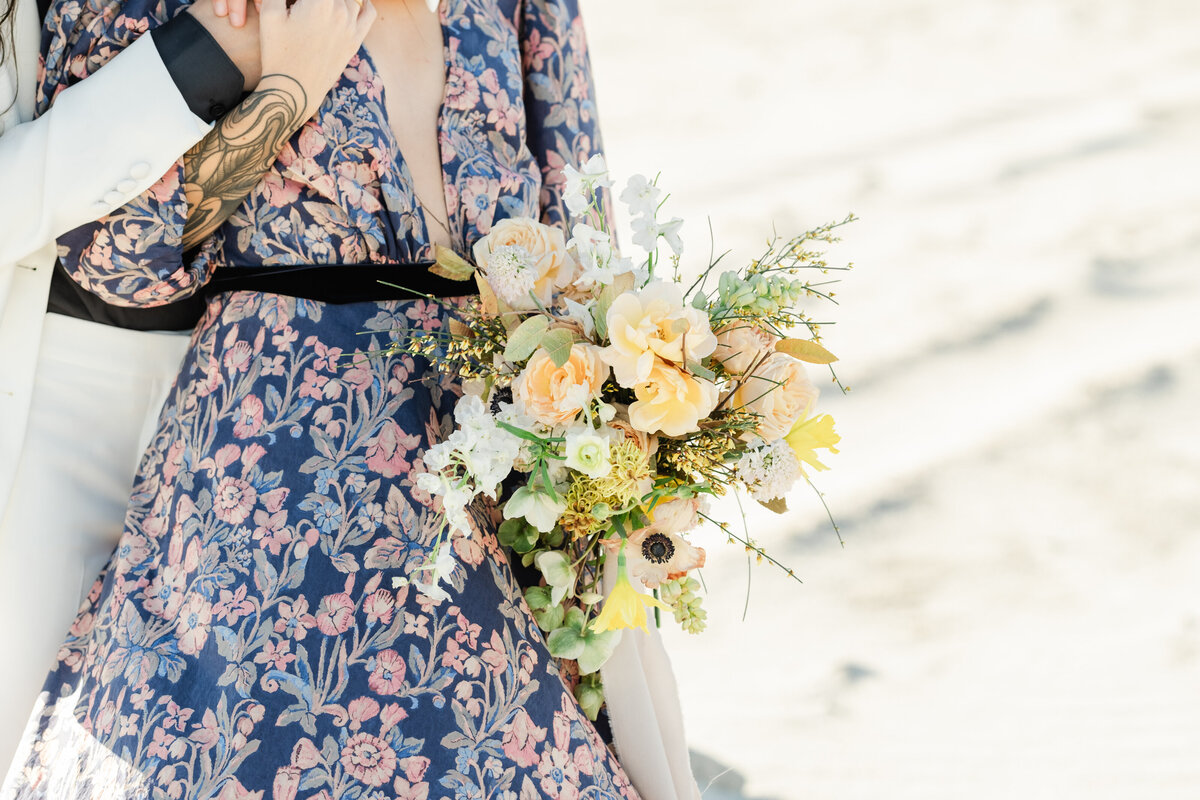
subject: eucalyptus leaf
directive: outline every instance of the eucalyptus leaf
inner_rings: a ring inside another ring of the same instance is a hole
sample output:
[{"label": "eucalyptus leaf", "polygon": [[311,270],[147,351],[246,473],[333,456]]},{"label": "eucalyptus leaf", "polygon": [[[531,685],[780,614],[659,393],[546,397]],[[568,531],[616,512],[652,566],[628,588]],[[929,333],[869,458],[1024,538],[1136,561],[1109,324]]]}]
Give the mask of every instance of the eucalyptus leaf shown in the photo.
[{"label": "eucalyptus leaf", "polygon": [[785,353],[805,362],[815,364],[828,364],[838,361],[837,357],[821,345],[811,340],[793,339],[783,339],[778,342],[775,348],[777,352]]},{"label": "eucalyptus leaf", "polygon": [[712,382],[716,380],[716,373],[697,362],[688,362],[687,365],[689,371],[697,377]]},{"label": "eucalyptus leaf", "polygon": [[769,501],[758,501],[762,506],[777,514],[783,515],[789,512],[785,498],[776,498]]},{"label": "eucalyptus leaf", "polygon": [[541,344],[543,348],[556,367],[562,367],[569,359],[572,345],[574,341],[574,334],[566,328],[557,328],[546,333]]},{"label": "eucalyptus leaf", "polygon": [[526,319],[510,334],[504,353],[505,359],[514,363],[523,361],[529,358],[538,347],[549,323],[549,319],[543,315],[539,314]]},{"label": "eucalyptus leaf", "polygon": [[698,292],[693,298],[691,302],[693,308],[703,311],[707,309],[708,303],[708,299],[702,292]]},{"label": "eucalyptus leaf", "polygon": [[436,262],[428,271],[451,280],[463,281],[470,280],[475,271],[475,266],[471,264],[449,248],[440,245],[435,248]]}]

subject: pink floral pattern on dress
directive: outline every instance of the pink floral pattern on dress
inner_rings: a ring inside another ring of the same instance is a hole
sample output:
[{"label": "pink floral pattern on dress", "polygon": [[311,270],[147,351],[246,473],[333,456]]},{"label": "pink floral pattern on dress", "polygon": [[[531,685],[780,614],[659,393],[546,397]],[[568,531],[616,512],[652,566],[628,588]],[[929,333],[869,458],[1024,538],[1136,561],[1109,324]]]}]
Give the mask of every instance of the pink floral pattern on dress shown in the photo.
[{"label": "pink floral pattern on dress", "polygon": [[[179,800],[529,800],[542,797],[637,798],[618,762],[574,701],[522,599],[486,508],[474,510],[475,535],[454,545],[459,560],[446,600],[424,596],[401,579],[429,556],[443,518],[433,499],[415,488],[425,448],[449,431],[460,386],[433,378],[426,363],[403,354],[373,355],[411,329],[440,330],[450,312],[426,301],[330,304],[240,290],[212,296],[138,472],[122,540],[64,641],[13,781],[17,800],[80,800],[109,797]],[[384,115],[383,89],[364,50],[242,206],[196,253],[183,254],[179,237],[187,214],[178,166],[133,203],[61,239],[63,263],[77,280],[111,301],[148,306],[194,293],[216,271],[259,265],[365,262],[402,265],[430,254],[424,221]],[[560,192],[544,178],[556,164],[590,155],[598,145],[582,32],[574,0],[449,0],[442,9],[449,79],[440,128],[445,184],[456,242],[464,252],[498,220],[519,214],[563,222]],[[179,0],[66,0],[49,15],[41,102],[96,69],[134,38],[181,10]]]}]

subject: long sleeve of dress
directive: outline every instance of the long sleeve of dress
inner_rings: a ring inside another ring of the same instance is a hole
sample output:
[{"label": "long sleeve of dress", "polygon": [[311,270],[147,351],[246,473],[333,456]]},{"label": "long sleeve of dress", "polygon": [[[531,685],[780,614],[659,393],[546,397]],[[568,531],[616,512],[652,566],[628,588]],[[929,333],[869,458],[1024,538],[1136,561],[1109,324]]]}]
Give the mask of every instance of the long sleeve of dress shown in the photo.
[{"label": "long sleeve of dress", "polygon": [[[193,295],[211,276],[206,258],[185,263],[182,240],[188,209],[182,186],[183,169],[180,157],[160,179],[134,199],[96,221],[77,228],[58,238],[60,259],[73,279],[110,304],[128,306],[158,306]],[[43,42],[45,65],[38,91],[38,109],[44,113],[59,93],[93,74],[141,35],[164,22],[162,5],[144,0],[125,2],[71,1],[58,3],[51,12],[52,26],[45,31]],[[90,124],[105,126],[104,113],[123,114],[121,108],[101,111]],[[84,144],[91,134],[86,128],[75,133]],[[142,89],[134,82],[125,91],[138,92]]]},{"label": "long sleeve of dress", "polygon": [[564,181],[561,171],[564,165],[578,166],[602,150],[591,65],[578,0],[524,0],[521,47],[524,71],[528,145],[542,172],[541,208],[543,223],[568,227],[569,216],[562,198]]}]

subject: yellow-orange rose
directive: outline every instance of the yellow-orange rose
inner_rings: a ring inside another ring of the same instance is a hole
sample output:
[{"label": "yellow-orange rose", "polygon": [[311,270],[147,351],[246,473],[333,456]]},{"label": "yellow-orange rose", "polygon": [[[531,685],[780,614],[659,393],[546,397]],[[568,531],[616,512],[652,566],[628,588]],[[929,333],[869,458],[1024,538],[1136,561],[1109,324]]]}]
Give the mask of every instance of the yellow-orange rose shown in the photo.
[{"label": "yellow-orange rose", "polygon": [[544,349],[539,348],[513,383],[514,399],[518,408],[541,423],[551,427],[559,427],[570,424],[592,398],[599,396],[603,384],[609,374],[609,367],[602,360],[599,348],[593,345],[577,343],[572,346],[570,356],[564,366],[556,367]]},{"label": "yellow-orange rose", "polygon": [[772,351],[779,338],[746,322],[739,321],[723,327],[716,333],[717,345],[713,355],[714,359],[720,362],[731,375],[740,376],[753,366],[764,355]]},{"label": "yellow-orange rose", "polygon": [[818,398],[820,390],[809,380],[803,363],[791,356],[781,353],[774,353],[763,363],[737,388],[732,399],[732,407],[745,409],[759,415],[758,435],[767,443],[778,440],[788,433],[796,422]]},{"label": "yellow-orange rose", "polygon": [[616,415],[607,425],[622,439],[633,442],[640,450],[649,456],[653,456],[658,451],[658,438],[654,435],[634,428],[628,420],[628,407],[616,403]]},{"label": "yellow-orange rose", "polygon": [[605,358],[613,367],[617,382],[622,386],[631,388],[648,380],[657,359],[683,367],[688,362],[697,363],[714,352],[717,344],[706,312],[684,305],[682,290],[676,283],[652,282],[642,289],[625,293],[615,299],[606,316],[610,345],[605,348]]},{"label": "yellow-orange rose", "polygon": [[660,432],[669,436],[680,436],[698,430],[698,423],[712,412],[720,397],[715,383],[685,373],[673,365],[656,359],[652,366],[647,380],[636,385],[634,391],[637,399],[629,408],[630,423],[637,429],[650,433]]},{"label": "yellow-orange rose", "polygon": [[[537,307],[529,295],[530,289],[543,306],[550,306],[555,289],[563,289],[571,284],[578,270],[577,264],[567,249],[563,232],[558,228],[542,224],[528,217],[501,220],[472,248],[476,264],[483,271],[494,291],[515,309],[526,310]],[[512,258],[515,253],[520,261],[533,275],[525,274]]]}]

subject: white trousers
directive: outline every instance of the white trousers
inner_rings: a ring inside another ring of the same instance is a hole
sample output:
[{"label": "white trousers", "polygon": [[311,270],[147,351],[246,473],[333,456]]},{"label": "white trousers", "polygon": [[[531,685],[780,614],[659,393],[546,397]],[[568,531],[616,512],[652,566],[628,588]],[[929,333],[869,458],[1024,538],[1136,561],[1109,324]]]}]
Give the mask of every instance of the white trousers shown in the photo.
[{"label": "white trousers", "polygon": [[121,533],[134,473],[182,360],[189,337],[181,334],[131,332],[53,314],[46,314],[28,425],[12,494],[0,525],[0,777],[5,773],[55,654],[95,577],[107,561]]}]

